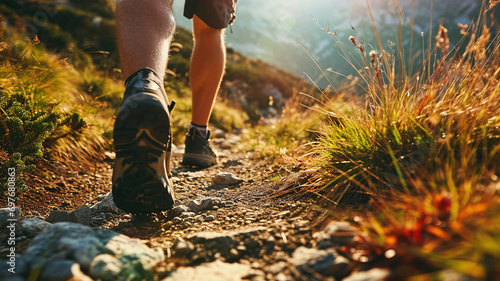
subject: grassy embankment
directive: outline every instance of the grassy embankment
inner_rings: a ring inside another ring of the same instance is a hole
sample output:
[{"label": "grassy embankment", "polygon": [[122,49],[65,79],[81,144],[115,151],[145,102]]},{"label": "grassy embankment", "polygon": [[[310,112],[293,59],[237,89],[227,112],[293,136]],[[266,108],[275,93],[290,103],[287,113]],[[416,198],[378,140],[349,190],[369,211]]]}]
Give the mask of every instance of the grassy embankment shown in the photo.
[{"label": "grassy embankment", "polygon": [[[49,165],[50,161],[39,161],[43,159],[62,162],[76,169],[82,169],[103,157],[103,149],[111,150],[113,119],[118,108],[124,91],[115,42],[113,13],[114,5],[112,1],[100,0],[86,1],[72,0],[63,6],[52,1],[32,1],[21,4],[13,0],[5,0],[0,5],[0,145],[1,182],[6,183],[6,167],[16,167],[17,187],[24,186],[23,179],[38,177],[49,181],[52,175],[40,172],[35,166]],[[272,85],[286,96],[290,96],[293,84],[304,85],[295,77],[260,61],[248,59],[229,49],[226,76],[211,121],[211,127],[229,131],[235,128],[243,128],[247,122],[256,122],[260,117],[255,110],[267,105],[269,98],[261,90],[268,84]],[[178,28],[171,49],[171,56],[165,82],[168,97],[177,102],[173,115],[174,143],[181,144],[190,119],[191,101],[191,91],[189,85],[189,60],[192,48],[192,39],[189,31]],[[239,99],[230,98],[236,94]]]},{"label": "grassy embankment", "polygon": [[[316,175],[298,194],[314,197],[325,212],[325,218],[346,219],[359,226],[361,233],[355,243],[342,249],[361,264],[394,268],[400,277],[420,275],[424,280],[433,276],[430,271],[451,269],[474,278],[493,280],[500,275],[500,195],[500,45],[491,15],[492,2],[476,22],[462,28],[463,38],[458,47],[450,48],[446,29],[440,25],[438,33],[412,40],[413,49],[421,49],[418,56],[400,49],[405,19],[396,25],[397,42],[385,51],[375,25],[378,42],[371,42],[377,50],[370,50],[361,38],[350,37],[348,41],[330,34],[340,45],[341,52],[358,72],[359,86],[366,97],[366,103],[347,113],[327,105],[322,106],[326,123],[314,138],[310,138],[312,149],[302,160],[317,171]],[[348,205],[357,207],[350,211]]]}]

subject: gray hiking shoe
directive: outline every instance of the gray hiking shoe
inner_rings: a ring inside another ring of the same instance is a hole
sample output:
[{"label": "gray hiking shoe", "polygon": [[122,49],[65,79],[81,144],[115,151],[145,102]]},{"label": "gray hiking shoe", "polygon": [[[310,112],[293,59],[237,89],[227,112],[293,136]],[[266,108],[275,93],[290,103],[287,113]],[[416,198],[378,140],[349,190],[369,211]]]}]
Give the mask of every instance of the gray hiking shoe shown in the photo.
[{"label": "gray hiking shoe", "polygon": [[186,136],[185,147],[185,153],[183,157],[182,165],[189,166],[193,166],[199,168],[206,168],[217,164],[217,156],[216,154],[210,145],[210,133],[208,130],[207,138],[203,138],[198,132],[195,128],[191,128]]},{"label": "gray hiking shoe", "polygon": [[170,171],[170,163],[172,144],[172,133],[170,112],[174,103],[170,106],[160,78],[153,70],[146,68],[135,72],[125,83],[126,89],[122,103],[117,115],[114,127],[114,142],[116,153],[112,182],[112,191],[115,204],[122,210],[133,213],[148,213],[171,209],[174,204],[174,194]]}]

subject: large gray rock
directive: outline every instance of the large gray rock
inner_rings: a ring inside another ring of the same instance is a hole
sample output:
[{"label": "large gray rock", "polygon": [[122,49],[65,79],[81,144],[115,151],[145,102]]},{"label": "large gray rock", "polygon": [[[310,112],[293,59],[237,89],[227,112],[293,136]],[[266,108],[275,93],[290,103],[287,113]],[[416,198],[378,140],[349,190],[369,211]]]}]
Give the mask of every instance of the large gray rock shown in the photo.
[{"label": "large gray rock", "polygon": [[112,213],[116,214],[120,213],[120,209],[118,208],[114,202],[113,197],[111,192],[110,192],[105,195],[104,199],[97,203],[91,207],[90,208],[91,215],[95,215],[99,213]]},{"label": "large gray rock", "polygon": [[36,280],[43,281],[64,281],[71,280],[88,281],[92,281],[92,279],[81,271],[79,264],[75,263],[74,261],[68,260],[56,260],[52,261],[42,268],[41,267],[40,277]]},{"label": "large gray rock", "polygon": [[[14,278],[21,278],[22,281],[26,278],[29,273],[31,265],[34,261],[28,258],[21,254],[16,254],[15,260],[11,262],[10,258],[7,260],[0,260],[0,280],[17,280]],[[11,272],[13,269],[14,273]]]},{"label": "large gray rock", "polygon": [[180,268],[170,273],[168,277],[161,281],[201,281],[199,280],[208,281],[240,281],[251,272],[250,266],[236,263],[231,264],[218,261],[214,261],[214,262],[202,264],[202,265],[194,267],[188,267]]},{"label": "large gray rock", "polygon": [[70,213],[65,211],[59,210],[52,211],[47,218],[46,221],[53,223],[60,222],[70,222],[77,223],[85,225],[91,225],[91,217],[90,208],[87,206],[83,206],[80,208],[75,210]]},{"label": "large gray rock", "polygon": [[124,266],[117,258],[109,254],[102,254],[95,257],[92,262],[90,268],[90,273],[94,278],[102,280],[117,280],[122,272]]},{"label": "large gray rock", "polygon": [[[136,276],[140,276],[146,279],[154,277],[152,271],[156,265],[165,259],[162,249],[150,249],[137,239],[133,239],[109,230],[93,228],[79,224],[65,223],[56,223],[47,227],[37,236],[31,242],[22,259],[30,261],[36,261],[43,257],[45,261],[41,268],[49,268],[53,266],[61,266],[61,270],[66,272],[71,262],[79,264],[83,272],[90,272],[90,277],[97,279],[109,276],[113,276],[110,280],[131,280]],[[118,274],[118,262],[124,265]],[[104,259],[103,253],[114,258]],[[56,260],[60,265],[52,265]],[[32,268],[37,262],[31,262]],[[93,277],[92,273],[98,275]],[[105,262],[110,262],[109,266]]]},{"label": "large gray rock", "polygon": [[70,213],[65,211],[59,210],[53,210],[55,211],[51,211],[49,215],[45,220],[51,223],[62,222],[70,222]]},{"label": "large gray rock", "polygon": [[89,226],[91,225],[91,217],[90,208],[87,206],[83,206],[75,210],[70,213],[70,222],[74,222]]},{"label": "large gray rock", "polygon": [[301,246],[296,249],[293,253],[290,261],[297,269],[307,274],[309,268],[314,271],[326,276],[333,276],[338,279],[343,277],[346,268],[348,264],[348,260],[345,258],[337,254],[337,253],[334,249],[322,250],[308,248]]},{"label": "large gray rock", "polygon": [[27,237],[30,238],[34,237],[40,233],[47,227],[51,225],[52,224],[48,222],[37,218],[28,218],[30,219],[25,219],[21,221],[20,225],[22,233]]}]

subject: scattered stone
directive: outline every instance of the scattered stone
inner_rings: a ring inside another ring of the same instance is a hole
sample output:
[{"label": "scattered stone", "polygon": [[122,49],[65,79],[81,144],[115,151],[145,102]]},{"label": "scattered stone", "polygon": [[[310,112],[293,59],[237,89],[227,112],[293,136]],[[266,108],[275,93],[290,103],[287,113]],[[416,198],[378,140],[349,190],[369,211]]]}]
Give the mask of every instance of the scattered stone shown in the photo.
[{"label": "scattered stone", "polygon": [[114,152],[107,151],[104,153],[106,157],[106,160],[113,161],[116,157],[116,153]]},{"label": "scattered stone", "polygon": [[169,221],[167,222],[162,226],[165,231],[170,229],[173,225],[173,222]]},{"label": "scattered stone", "polygon": [[198,213],[199,212],[212,209],[216,204],[220,204],[220,198],[207,198],[200,200],[196,199],[192,201],[188,204],[188,208],[190,212]]},{"label": "scattered stone", "polygon": [[109,254],[100,254],[93,259],[90,268],[90,275],[97,279],[106,280],[118,280],[123,268],[123,264],[115,257]]},{"label": "scattered stone", "polygon": [[80,223],[81,224],[89,226],[91,225],[91,221],[90,208],[87,206],[83,206],[71,212],[69,216],[70,222]]},{"label": "scattered stone", "polygon": [[342,280],[345,281],[371,281],[386,280],[386,279],[390,274],[390,273],[389,269],[376,268],[366,271],[356,272]]},{"label": "scattered stone", "polygon": [[105,196],[100,202],[90,207],[90,211],[92,215],[94,215],[100,212],[112,213],[116,214],[120,213],[120,210],[116,205],[113,200],[113,197],[111,192],[110,192],[105,195]]},{"label": "scattered stone", "polygon": [[319,249],[326,249],[331,248],[335,246],[333,242],[332,244],[331,237],[331,236],[322,231],[318,231],[320,232],[315,232],[312,236],[316,241],[316,247]]},{"label": "scattered stone", "polygon": [[51,223],[62,222],[70,222],[77,223],[85,225],[91,225],[90,209],[88,206],[84,206],[78,209],[77,209],[70,213],[60,210],[55,210],[50,213],[46,220],[47,221]]},{"label": "scattered stone", "polygon": [[254,269],[261,269],[261,265],[257,262],[253,262],[251,265],[251,268]]},{"label": "scattered stone", "polygon": [[288,261],[289,257],[285,252],[282,251],[278,251],[273,254],[273,256],[274,260],[279,261]]},{"label": "scattered stone", "polygon": [[283,273],[278,273],[280,274],[277,274],[275,278],[277,278],[274,280],[279,281],[292,281],[292,278],[291,278],[287,276]]},{"label": "scattered stone", "polygon": [[176,217],[172,219],[172,223],[175,224],[179,224],[183,222],[183,218],[182,220],[180,217]]},{"label": "scattered stone", "polygon": [[181,228],[184,229],[190,228],[192,225],[193,224],[187,221],[183,221],[182,225],[181,223]]},{"label": "scattered stone", "polygon": [[100,225],[105,222],[107,218],[105,213],[99,213],[93,217],[92,218],[92,223],[95,225]]},{"label": "scattered stone", "polygon": [[214,138],[225,138],[225,136],[226,132],[224,130],[220,129],[216,128],[218,129],[216,129],[212,131],[211,132],[211,136]]},{"label": "scattered stone", "polygon": [[190,218],[195,216],[195,213],[193,212],[183,212],[180,216],[180,218]]},{"label": "scattered stone", "polygon": [[285,211],[280,213],[276,216],[280,219],[283,219],[289,217],[290,217],[291,213],[290,211]]},{"label": "scattered stone", "polygon": [[161,281],[175,281],[179,280],[186,281],[197,281],[201,280],[208,281],[239,281],[250,273],[250,266],[242,264],[236,263],[231,264],[216,260],[218,261],[203,264],[195,267],[182,267],[170,273],[168,277]]},{"label": "scattered stone", "polygon": [[40,233],[47,227],[51,225],[52,224],[48,222],[37,218],[28,218],[30,219],[25,219],[21,221],[21,230],[23,234],[24,235],[29,238],[30,238],[34,237]]},{"label": "scattered stone", "polygon": [[45,220],[51,223],[62,222],[69,222],[70,220],[70,213],[65,211],[59,210],[53,210],[55,211],[51,211],[49,215]]},{"label": "scattered stone", "polygon": [[234,174],[225,172],[220,172],[219,174],[215,176],[212,180],[212,184],[215,185],[232,185],[237,184],[244,181],[240,178],[235,176]]},{"label": "scattered stone", "polygon": [[286,262],[282,261],[276,263],[265,267],[265,271],[274,275],[275,275],[285,270],[288,266],[288,265]]},{"label": "scattered stone", "polygon": [[293,253],[290,262],[300,271],[307,274],[308,268],[314,270],[314,271],[326,276],[333,276],[338,279],[342,278],[348,263],[346,259],[340,256],[336,253],[334,249],[322,250],[307,248],[303,246],[299,246]]},{"label": "scattered stone", "polygon": [[309,226],[310,222],[307,220],[298,220],[293,223],[293,227],[296,229],[304,228],[305,227]]},{"label": "scattered stone", "polygon": [[194,249],[195,248],[193,244],[192,243],[181,238],[178,238],[174,243],[173,249],[174,251],[174,255],[178,256],[179,257],[184,257],[190,254]]},{"label": "scattered stone", "polygon": [[299,228],[298,233],[301,234],[305,234],[310,232],[311,231],[310,229],[306,227],[301,227],[303,228]]},{"label": "scattered stone", "polygon": [[[79,224],[63,222],[64,223],[56,223],[45,228],[42,233],[35,237],[31,242],[25,253],[19,258],[29,261],[37,261],[42,254],[46,257],[46,261],[42,268],[49,268],[53,262],[63,257],[67,260],[79,264],[83,272],[89,272],[94,259],[101,254],[109,254],[113,256],[123,264],[122,275],[125,271],[128,276],[141,276],[147,279],[153,275],[152,271],[157,264],[164,261],[165,258],[162,250],[158,248],[151,249],[144,245],[140,240],[130,238],[106,229],[92,228]],[[99,279],[91,275],[90,278]],[[34,262],[28,266],[34,266]]]},{"label": "scattered stone", "polygon": [[226,200],[226,201],[221,202],[221,205],[225,207],[229,207],[235,205],[235,202],[230,200]]},{"label": "scattered stone", "polygon": [[213,222],[215,219],[214,215],[208,215],[205,219],[206,222]]},{"label": "scattered stone", "polygon": [[179,217],[181,214],[189,211],[189,208],[187,206],[183,205],[178,205],[169,211],[169,216],[174,217]]},{"label": "scattered stone", "polygon": [[230,259],[235,260],[239,257],[240,254],[238,250],[234,248],[233,247],[230,251],[229,255]]},{"label": "scattered stone", "polygon": [[330,239],[333,243],[338,244],[346,244],[352,241],[352,240],[356,235],[355,229],[347,222],[343,221],[339,222],[340,221],[333,221],[327,225],[323,231],[331,237]]}]

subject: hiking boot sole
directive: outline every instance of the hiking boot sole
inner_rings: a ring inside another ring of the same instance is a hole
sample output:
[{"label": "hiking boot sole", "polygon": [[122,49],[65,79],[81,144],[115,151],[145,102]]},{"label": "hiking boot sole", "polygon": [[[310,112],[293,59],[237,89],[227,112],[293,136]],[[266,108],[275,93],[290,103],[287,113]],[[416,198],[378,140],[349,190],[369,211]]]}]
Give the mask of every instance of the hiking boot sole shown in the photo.
[{"label": "hiking boot sole", "polygon": [[169,176],[169,167],[171,152],[166,151],[171,139],[170,117],[164,106],[155,96],[144,94],[139,96],[129,98],[121,107],[117,115],[114,128],[114,142],[116,153],[112,191],[114,200],[117,207],[127,212],[136,213],[151,213],[171,209],[175,201],[172,182]]}]

